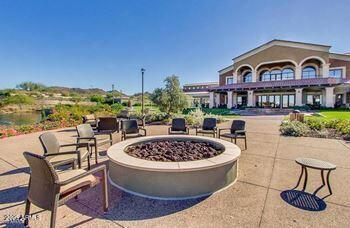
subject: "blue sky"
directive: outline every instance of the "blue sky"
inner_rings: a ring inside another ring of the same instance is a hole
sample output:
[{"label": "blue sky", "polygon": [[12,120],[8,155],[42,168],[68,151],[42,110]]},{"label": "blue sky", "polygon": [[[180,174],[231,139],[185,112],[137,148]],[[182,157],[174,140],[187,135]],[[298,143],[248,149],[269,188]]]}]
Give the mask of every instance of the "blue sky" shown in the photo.
[{"label": "blue sky", "polygon": [[274,38],[333,45],[332,52],[350,52],[350,4],[348,0],[326,1],[282,1],[274,1],[180,0],[166,1],[168,0],[90,1],[86,0],[34,1],[0,0],[0,88],[11,88],[23,81],[32,81],[52,85],[88,88],[97,87],[109,90],[114,83],[117,89],[130,94],[140,91],[140,67],[146,68],[145,89],[150,91],[163,85],[163,80],[166,76],[174,74],[180,76],[181,83],[212,81],[218,80],[218,70],[231,64],[232,58]]}]

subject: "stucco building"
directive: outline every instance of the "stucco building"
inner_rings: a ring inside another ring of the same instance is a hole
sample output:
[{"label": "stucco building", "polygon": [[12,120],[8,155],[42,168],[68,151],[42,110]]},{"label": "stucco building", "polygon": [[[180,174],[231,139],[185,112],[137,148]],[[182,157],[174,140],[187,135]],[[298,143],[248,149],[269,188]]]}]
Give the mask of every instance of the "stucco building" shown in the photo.
[{"label": "stucco building", "polygon": [[349,106],[350,100],[350,55],[334,53],[330,52],[331,46],[317,44],[305,43],[281,40],[273,40],[234,58],[233,64],[219,71],[219,86],[210,88],[209,99],[210,107],[220,107],[224,106],[230,108],[242,106],[252,107],[287,108],[308,105],[316,107],[332,107]]},{"label": "stucco building", "polygon": [[209,107],[209,90],[214,87],[216,87],[220,84],[217,82],[208,82],[204,83],[195,83],[187,84],[183,85],[183,89],[184,93],[188,95],[190,99],[191,106],[194,107]]}]

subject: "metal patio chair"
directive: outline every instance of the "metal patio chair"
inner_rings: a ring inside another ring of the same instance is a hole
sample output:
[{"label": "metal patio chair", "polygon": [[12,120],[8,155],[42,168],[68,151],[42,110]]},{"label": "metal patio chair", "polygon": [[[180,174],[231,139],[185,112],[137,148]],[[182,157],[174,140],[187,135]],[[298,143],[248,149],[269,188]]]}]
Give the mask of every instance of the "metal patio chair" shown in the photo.
[{"label": "metal patio chair", "polygon": [[[143,128],[138,126],[138,123],[136,119],[131,119],[129,120],[123,120],[121,123],[122,128],[121,130],[122,136],[121,134],[121,139],[122,141],[128,138],[140,137],[148,135],[146,129]],[[141,131],[139,130],[143,131],[143,134],[139,132]]]},{"label": "metal patio chair", "polygon": [[[102,165],[89,171],[81,169],[76,169],[58,172],[54,168],[50,162],[43,156],[28,152],[24,152],[23,154],[29,165],[31,172],[29,182],[27,200],[26,198],[25,215],[24,226],[28,228],[30,209],[31,203],[45,210],[51,211],[50,227],[54,228],[56,222],[57,208],[65,203],[70,199],[77,198],[80,193],[101,183],[103,190],[103,209],[106,213],[108,209],[108,192],[107,185],[106,166]],[[102,172],[102,177],[99,177],[92,175],[99,172]]]},{"label": "metal patio chair", "polygon": [[198,133],[203,134],[211,134],[215,139],[217,132],[217,119],[215,118],[204,118],[203,124],[201,128],[196,127],[196,135],[198,135]]},{"label": "metal patio chair", "polygon": [[[48,160],[55,168],[60,166],[65,165],[70,163],[71,159],[77,159],[79,168],[80,168],[83,161],[87,159],[88,161],[88,169],[90,169],[90,155],[89,157],[90,152],[89,147],[87,143],[77,143],[65,144],[61,145],[53,132],[47,132],[40,135],[39,139],[44,150],[44,155]],[[74,149],[70,151],[62,151],[61,149],[67,147],[74,147]]]},{"label": "metal patio chair", "polygon": [[[98,147],[107,144],[113,145],[112,132],[94,132],[92,128],[89,124],[81,124],[76,127],[77,132],[78,136],[77,139],[77,143],[86,143],[91,147],[91,153],[93,148],[94,148],[95,154],[95,163],[98,164]],[[95,137],[98,135],[107,135],[110,137],[103,139]]]},{"label": "metal patio chair", "polygon": [[173,119],[172,120],[172,125],[173,126],[169,127],[168,132],[169,135],[174,134],[184,134],[188,135],[189,133],[189,129],[186,124],[186,120],[183,118],[175,118]]},{"label": "metal patio chair", "polygon": [[[232,143],[233,139],[234,139],[234,142],[236,145],[237,139],[244,139],[245,143],[245,149],[247,149],[246,133],[245,128],[245,121],[241,120],[233,120],[230,128],[223,128],[219,129],[219,135],[218,133],[219,138],[222,137],[230,138]],[[222,134],[221,132],[226,130],[230,130],[230,133],[224,133]]]}]

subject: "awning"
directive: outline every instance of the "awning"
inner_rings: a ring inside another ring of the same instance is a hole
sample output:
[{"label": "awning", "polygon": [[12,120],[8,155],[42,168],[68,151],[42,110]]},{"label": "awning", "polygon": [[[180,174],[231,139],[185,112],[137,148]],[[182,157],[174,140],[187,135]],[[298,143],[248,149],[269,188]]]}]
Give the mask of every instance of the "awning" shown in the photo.
[{"label": "awning", "polygon": [[302,88],[316,86],[331,86],[343,84],[348,83],[350,84],[349,80],[334,78],[313,78],[311,79],[288,80],[270,81],[255,82],[245,83],[239,83],[221,86],[210,88],[210,91],[237,91],[248,90],[265,89],[288,88]]}]

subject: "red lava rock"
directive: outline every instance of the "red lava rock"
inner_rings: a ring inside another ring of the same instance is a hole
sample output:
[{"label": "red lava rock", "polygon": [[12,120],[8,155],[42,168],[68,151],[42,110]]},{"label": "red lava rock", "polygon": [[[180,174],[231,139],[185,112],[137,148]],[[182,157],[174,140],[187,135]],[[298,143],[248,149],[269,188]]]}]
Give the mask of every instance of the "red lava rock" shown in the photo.
[{"label": "red lava rock", "polygon": [[166,161],[170,162],[173,161],[177,162],[182,161],[191,161],[205,159],[213,157],[218,155],[223,152],[222,150],[217,148],[213,145],[207,142],[184,141],[166,140],[161,140],[163,141],[158,141],[143,143],[132,146],[126,148],[125,152],[134,157],[154,161]]}]

